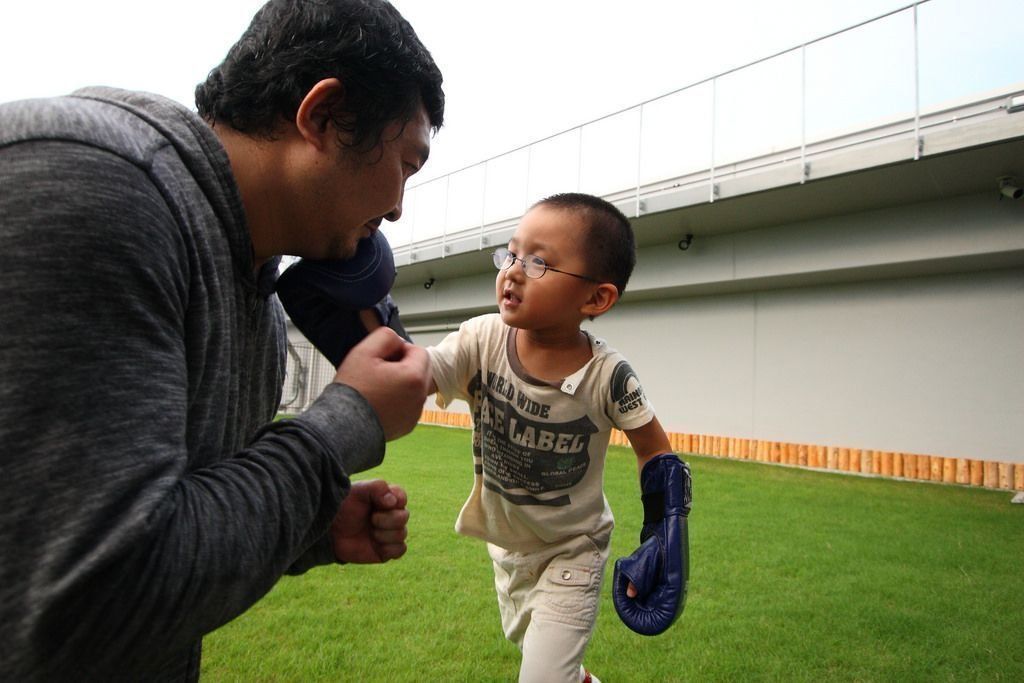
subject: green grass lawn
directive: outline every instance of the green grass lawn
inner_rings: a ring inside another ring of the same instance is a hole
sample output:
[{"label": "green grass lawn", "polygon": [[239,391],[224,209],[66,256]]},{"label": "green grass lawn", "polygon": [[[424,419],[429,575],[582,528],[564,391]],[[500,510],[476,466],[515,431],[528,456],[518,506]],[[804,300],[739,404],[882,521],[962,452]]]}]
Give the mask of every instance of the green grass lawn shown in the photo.
[{"label": "green grass lawn", "polygon": [[[689,455],[694,478],[694,507],[690,518],[691,560],[690,592],[685,613],[665,635],[649,638],[633,634],[617,619],[606,582],[597,629],[585,663],[605,683],[629,681],[905,681],[1024,681],[1024,506],[1009,505],[1010,494],[970,488],[863,478]],[[456,535],[452,524],[471,484],[470,434],[462,430],[420,426],[410,435],[389,445],[385,465],[367,474],[401,483],[409,493],[411,513],[409,551],[403,559],[380,566],[325,567],[283,581],[249,612],[206,638],[202,671],[203,681],[515,681],[519,652],[502,637],[487,552],[481,542]],[[641,516],[635,459],[630,450],[613,446],[607,459],[606,492],[617,520],[611,560],[635,549]]]}]

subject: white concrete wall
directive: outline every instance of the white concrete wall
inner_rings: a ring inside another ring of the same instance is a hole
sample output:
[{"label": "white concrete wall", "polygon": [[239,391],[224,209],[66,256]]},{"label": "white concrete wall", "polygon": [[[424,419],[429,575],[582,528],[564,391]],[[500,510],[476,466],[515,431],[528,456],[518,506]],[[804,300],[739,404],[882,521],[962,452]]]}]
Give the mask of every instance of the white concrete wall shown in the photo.
[{"label": "white concrete wall", "polygon": [[1024,269],[1015,269],[645,302],[621,307],[591,325],[595,333],[605,337],[630,358],[667,430],[1015,462],[1024,462]]}]

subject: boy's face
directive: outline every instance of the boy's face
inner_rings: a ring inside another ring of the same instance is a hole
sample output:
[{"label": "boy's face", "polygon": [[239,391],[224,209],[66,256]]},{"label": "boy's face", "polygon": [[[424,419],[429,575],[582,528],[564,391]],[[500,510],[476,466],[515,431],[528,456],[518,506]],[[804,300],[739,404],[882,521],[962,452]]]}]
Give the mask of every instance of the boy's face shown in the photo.
[{"label": "boy's face", "polygon": [[539,278],[528,278],[520,259],[532,255],[542,258],[547,266],[572,273],[590,277],[585,257],[585,224],[576,212],[541,205],[530,210],[522,219],[508,245],[508,250],[518,258],[511,266],[499,271],[496,280],[496,294],[499,311],[503,321],[510,326],[522,329],[572,332],[578,329],[582,320],[587,316],[580,311],[593,294],[597,284],[568,274],[548,270]]}]

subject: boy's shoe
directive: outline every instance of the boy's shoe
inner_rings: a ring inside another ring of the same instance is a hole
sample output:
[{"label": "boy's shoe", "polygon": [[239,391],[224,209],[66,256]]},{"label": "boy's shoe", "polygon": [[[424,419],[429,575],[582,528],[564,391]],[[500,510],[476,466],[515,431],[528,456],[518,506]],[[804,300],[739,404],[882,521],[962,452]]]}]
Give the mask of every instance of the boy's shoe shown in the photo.
[{"label": "boy's shoe", "polygon": [[581,665],[580,670],[580,683],[601,683],[599,679],[588,671]]}]

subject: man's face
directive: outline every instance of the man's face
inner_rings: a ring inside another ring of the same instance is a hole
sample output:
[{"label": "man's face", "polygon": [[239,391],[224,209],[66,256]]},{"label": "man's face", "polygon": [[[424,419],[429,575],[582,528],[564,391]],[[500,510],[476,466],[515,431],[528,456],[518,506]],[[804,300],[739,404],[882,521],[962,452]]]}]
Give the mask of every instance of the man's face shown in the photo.
[{"label": "man's face", "polygon": [[412,119],[405,123],[396,121],[383,130],[380,145],[364,153],[332,144],[323,163],[318,164],[307,177],[308,186],[303,193],[302,205],[297,210],[304,226],[299,227],[303,234],[302,256],[321,259],[351,258],[355,253],[358,241],[376,231],[384,220],[397,221],[401,215],[406,181],[424,164],[429,153],[431,127],[425,111],[421,106]]}]

